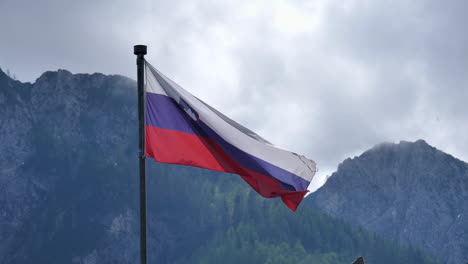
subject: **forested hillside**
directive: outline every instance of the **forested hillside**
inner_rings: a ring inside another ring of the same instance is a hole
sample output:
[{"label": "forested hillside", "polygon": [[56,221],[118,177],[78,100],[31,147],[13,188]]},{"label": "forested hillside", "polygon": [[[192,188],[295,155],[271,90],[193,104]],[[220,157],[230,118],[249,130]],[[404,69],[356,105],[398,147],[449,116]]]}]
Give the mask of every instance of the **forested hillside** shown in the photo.
[{"label": "forested hillside", "polygon": [[[200,263],[269,263],[349,263],[358,255],[364,255],[368,263],[434,263],[414,249],[404,249],[362,230],[352,229],[350,226],[303,205],[297,212],[292,212],[282,204],[280,200],[264,199],[254,192],[235,175],[222,174],[200,169],[167,165],[151,166],[150,174],[155,177],[150,180],[154,187],[150,196],[150,207],[157,210],[150,212],[158,219],[158,210],[167,221],[188,228],[178,232],[177,243],[168,243],[174,245],[173,249],[175,256],[182,246],[189,251],[194,250],[194,255],[188,256],[191,262]],[[182,209],[176,214],[175,207]],[[172,212],[171,216],[163,212]]]}]

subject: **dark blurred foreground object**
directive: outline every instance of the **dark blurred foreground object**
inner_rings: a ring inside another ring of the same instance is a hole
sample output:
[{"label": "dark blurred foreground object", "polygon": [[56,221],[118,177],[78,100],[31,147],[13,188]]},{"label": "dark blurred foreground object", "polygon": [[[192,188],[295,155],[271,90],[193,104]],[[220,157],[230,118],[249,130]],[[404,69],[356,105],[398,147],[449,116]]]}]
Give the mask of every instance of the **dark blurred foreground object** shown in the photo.
[{"label": "dark blurred foreground object", "polygon": [[364,264],[364,260],[363,257],[359,257],[351,264]]}]

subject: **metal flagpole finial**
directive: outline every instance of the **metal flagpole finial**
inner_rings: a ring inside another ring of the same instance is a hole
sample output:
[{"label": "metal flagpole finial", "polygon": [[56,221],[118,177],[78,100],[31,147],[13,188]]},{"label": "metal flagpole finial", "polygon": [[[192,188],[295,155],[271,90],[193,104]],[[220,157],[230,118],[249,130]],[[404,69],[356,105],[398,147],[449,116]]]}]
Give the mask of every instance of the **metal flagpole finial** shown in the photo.
[{"label": "metal flagpole finial", "polygon": [[364,264],[364,261],[363,256],[362,258],[361,256],[357,258],[352,264]]},{"label": "metal flagpole finial", "polygon": [[134,48],[134,54],[137,55],[146,55],[147,53],[147,46],[145,45],[135,45]]}]

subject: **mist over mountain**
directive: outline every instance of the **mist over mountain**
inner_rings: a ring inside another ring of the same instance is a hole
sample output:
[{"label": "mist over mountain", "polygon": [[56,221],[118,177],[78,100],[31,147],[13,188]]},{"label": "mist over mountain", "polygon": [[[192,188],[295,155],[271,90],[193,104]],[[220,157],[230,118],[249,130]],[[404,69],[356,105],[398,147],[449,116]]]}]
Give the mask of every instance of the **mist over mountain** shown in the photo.
[{"label": "mist over mountain", "polygon": [[[0,205],[0,263],[137,263],[139,256],[138,196],[136,82],[124,77],[99,74],[73,74],[64,70],[43,73],[34,83],[22,83],[9,77],[0,70]],[[306,206],[293,213],[278,200],[261,198],[237,176],[188,167],[158,164],[148,159],[148,243],[149,263],[292,263],[349,263],[359,255],[363,255],[368,263],[437,263],[432,258],[413,247],[403,247],[361,229],[356,229],[345,223]]]},{"label": "mist over mountain", "polygon": [[325,185],[314,194],[309,196],[308,203],[332,216],[337,217],[349,223],[377,233],[401,244],[417,246],[437,256],[447,263],[465,263],[468,259],[468,164],[431,146],[422,139],[415,142],[401,142],[397,144],[380,144],[362,154],[361,156],[345,160],[331,176]]}]

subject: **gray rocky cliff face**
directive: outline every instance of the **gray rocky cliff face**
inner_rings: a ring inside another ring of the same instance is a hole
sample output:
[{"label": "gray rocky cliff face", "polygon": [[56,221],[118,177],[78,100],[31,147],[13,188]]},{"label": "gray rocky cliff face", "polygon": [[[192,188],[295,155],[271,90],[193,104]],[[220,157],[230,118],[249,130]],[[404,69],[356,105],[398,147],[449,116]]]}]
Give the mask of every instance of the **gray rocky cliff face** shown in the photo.
[{"label": "gray rocky cliff face", "polygon": [[431,253],[447,263],[464,263],[468,261],[468,164],[436,149],[422,140],[414,142],[401,142],[397,144],[380,144],[358,157],[345,160],[331,176],[325,185],[315,193],[309,196],[309,203],[330,215],[340,218],[354,225],[359,226],[403,244],[417,246]]},{"label": "gray rocky cliff face", "polygon": [[[136,133],[130,129],[136,126],[136,99],[135,82],[122,76],[107,76],[100,74],[72,74],[68,71],[46,72],[33,83],[22,83],[9,78],[0,69],[0,263],[98,263],[103,259],[110,260],[114,256],[119,256],[119,263],[132,263],[138,258],[138,248],[133,242],[137,234],[136,214],[132,209],[137,207],[137,181],[130,178],[132,168],[136,171]],[[116,184],[127,187],[123,190],[112,188]],[[118,237],[121,243],[108,243]]]}]

